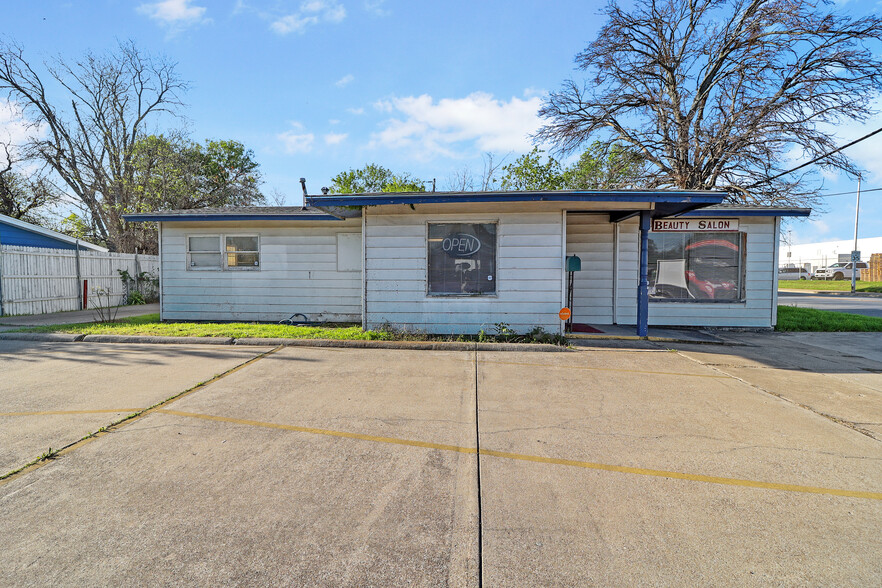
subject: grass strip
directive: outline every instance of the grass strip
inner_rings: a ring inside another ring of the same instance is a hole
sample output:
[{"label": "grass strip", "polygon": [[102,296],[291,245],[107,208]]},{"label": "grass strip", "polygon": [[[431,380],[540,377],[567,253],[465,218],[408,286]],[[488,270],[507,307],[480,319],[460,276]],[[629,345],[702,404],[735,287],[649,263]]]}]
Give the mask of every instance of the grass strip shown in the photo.
[{"label": "grass strip", "polygon": [[[851,280],[779,280],[778,285],[779,289],[817,290],[818,291],[851,291]],[[882,292],[882,282],[872,282],[856,281],[856,292]]]},{"label": "grass strip", "polygon": [[159,314],[149,314],[124,319],[111,323],[88,323],[40,326],[19,330],[25,332],[48,333],[81,333],[87,335],[141,335],[186,337],[281,338],[306,339],[362,340],[392,340],[392,334],[384,331],[365,331],[356,326],[336,326],[332,327],[247,323],[164,323],[159,321]]},{"label": "grass strip", "polygon": [[789,306],[778,306],[778,320],[775,330],[785,332],[882,332],[882,318],[846,313]]}]

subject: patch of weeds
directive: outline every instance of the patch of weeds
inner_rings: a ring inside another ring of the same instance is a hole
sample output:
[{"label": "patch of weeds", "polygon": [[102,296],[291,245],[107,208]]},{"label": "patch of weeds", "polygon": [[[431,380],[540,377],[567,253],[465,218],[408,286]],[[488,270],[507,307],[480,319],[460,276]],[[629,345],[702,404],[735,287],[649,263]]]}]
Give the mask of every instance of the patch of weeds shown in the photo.
[{"label": "patch of weeds", "polygon": [[60,450],[53,450],[50,446],[47,451],[40,456],[37,461],[41,462],[44,461],[51,460],[56,458]]}]

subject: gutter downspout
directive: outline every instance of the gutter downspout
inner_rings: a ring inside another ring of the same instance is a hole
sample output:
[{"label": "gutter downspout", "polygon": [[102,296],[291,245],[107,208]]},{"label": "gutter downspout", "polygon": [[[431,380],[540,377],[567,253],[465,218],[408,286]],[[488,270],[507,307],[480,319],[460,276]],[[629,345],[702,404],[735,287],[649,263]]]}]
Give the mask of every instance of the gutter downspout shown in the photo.
[{"label": "gutter downspout", "polygon": [[366,257],[366,215],[367,207],[363,207],[362,210],[362,329],[367,330],[367,280]]},{"label": "gutter downspout", "polygon": [[0,316],[4,316],[3,303],[3,294],[2,281],[3,277],[2,266],[2,241],[0,241]]},{"label": "gutter downspout", "polygon": [[648,337],[648,235],[650,227],[650,217],[651,211],[647,210],[640,211],[640,231],[639,272],[638,297],[637,304],[637,335],[640,337]]},{"label": "gutter downspout", "polygon": [[163,225],[162,221],[157,223],[158,231],[158,251],[159,255],[158,284],[158,292],[160,308],[160,322],[163,322],[163,310],[164,306],[163,285],[164,280],[163,277],[163,259],[162,254],[163,234],[162,229]]}]

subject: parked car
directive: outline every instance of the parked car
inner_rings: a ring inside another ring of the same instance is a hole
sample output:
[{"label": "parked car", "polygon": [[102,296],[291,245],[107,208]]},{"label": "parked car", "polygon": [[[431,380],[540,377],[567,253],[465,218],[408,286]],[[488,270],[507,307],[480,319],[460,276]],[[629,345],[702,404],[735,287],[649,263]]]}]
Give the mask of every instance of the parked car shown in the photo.
[{"label": "parked car", "polygon": [[[815,279],[851,280],[854,264],[851,262],[839,262],[831,265],[825,268],[821,268],[816,271],[814,275]],[[868,269],[868,263],[864,262],[857,262],[857,268],[858,272],[855,278],[859,280],[861,271]]]},{"label": "parked car", "polygon": [[813,279],[813,274],[804,268],[794,267],[783,267],[778,269],[778,280],[809,280]]}]

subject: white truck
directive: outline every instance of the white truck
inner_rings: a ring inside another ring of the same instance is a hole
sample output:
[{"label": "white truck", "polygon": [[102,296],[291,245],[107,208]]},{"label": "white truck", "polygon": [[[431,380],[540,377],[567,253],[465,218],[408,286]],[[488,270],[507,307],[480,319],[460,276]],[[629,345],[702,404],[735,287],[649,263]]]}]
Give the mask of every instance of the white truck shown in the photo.
[{"label": "white truck", "polygon": [[[834,280],[851,280],[855,262],[838,262],[824,268],[820,268],[815,271],[813,279]],[[856,279],[859,280],[861,271],[869,268],[867,262],[857,262],[857,272]]]}]

